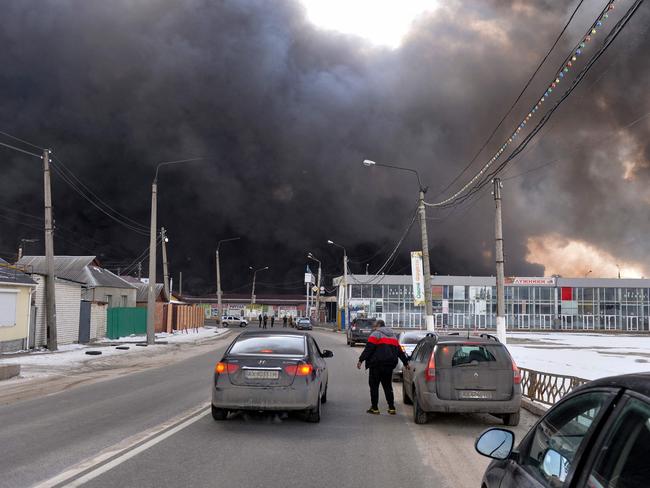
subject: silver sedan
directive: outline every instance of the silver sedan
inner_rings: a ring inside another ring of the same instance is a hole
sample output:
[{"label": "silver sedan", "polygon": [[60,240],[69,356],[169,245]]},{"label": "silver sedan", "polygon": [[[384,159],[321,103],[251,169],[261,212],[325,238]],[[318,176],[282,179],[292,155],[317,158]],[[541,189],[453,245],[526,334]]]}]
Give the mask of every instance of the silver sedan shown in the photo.
[{"label": "silver sedan", "polygon": [[[409,358],[418,342],[427,335],[427,330],[417,330],[415,331],[408,331],[399,333],[398,338],[399,344],[402,349]],[[399,362],[393,372],[393,379],[397,380],[401,378],[403,373],[403,366],[401,362]]]},{"label": "silver sedan", "polygon": [[308,334],[297,332],[296,331],[251,331],[240,334],[227,349],[223,357],[215,366],[212,394],[212,415],[215,420],[225,420],[230,412],[243,410],[256,411],[303,411],[308,422],[319,422],[321,415],[321,405],[327,401],[328,377],[327,365],[324,359],[332,357],[333,353],[327,350],[320,350],[315,340]]}]

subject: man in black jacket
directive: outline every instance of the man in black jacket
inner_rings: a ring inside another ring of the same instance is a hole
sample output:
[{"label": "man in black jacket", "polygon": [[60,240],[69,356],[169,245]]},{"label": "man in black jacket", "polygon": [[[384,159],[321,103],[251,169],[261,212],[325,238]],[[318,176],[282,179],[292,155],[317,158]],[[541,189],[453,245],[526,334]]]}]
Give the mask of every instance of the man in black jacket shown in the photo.
[{"label": "man in black jacket", "polygon": [[373,326],[373,330],[359,359],[357,366],[359,370],[365,360],[366,369],[369,369],[369,381],[371,401],[371,408],[366,412],[376,415],[380,413],[378,408],[379,386],[381,384],[385,394],[388,405],[388,414],[396,415],[392,385],[392,373],[399,360],[408,368],[408,358],[401,348],[392,328],[386,327],[383,320],[376,320]]}]

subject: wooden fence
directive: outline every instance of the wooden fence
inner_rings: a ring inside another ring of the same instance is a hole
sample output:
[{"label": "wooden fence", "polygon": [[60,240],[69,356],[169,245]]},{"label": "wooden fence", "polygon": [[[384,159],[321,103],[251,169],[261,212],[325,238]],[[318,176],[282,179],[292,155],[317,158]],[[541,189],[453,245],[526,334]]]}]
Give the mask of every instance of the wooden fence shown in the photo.
[{"label": "wooden fence", "polygon": [[523,396],[540,403],[547,405],[552,405],[558,401],[575,388],[589,381],[585,379],[572,376],[568,376],[542,372],[523,368],[520,368],[522,379],[521,383]]}]

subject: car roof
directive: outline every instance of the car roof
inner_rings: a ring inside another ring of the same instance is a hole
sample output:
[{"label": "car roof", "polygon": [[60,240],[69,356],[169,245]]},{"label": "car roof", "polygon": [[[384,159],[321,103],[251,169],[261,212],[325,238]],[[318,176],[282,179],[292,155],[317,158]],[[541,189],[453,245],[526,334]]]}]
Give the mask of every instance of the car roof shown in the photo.
[{"label": "car roof", "polygon": [[602,378],[591,381],[575,389],[574,392],[600,387],[607,387],[622,388],[636,392],[648,397],[650,397],[650,372],[641,372],[639,373],[635,373]]},{"label": "car roof", "polygon": [[503,345],[502,344],[495,335],[488,334],[470,335],[460,332],[457,334],[438,334],[430,331],[424,339],[434,341],[439,344],[442,343],[464,343],[469,342],[483,344]]},{"label": "car roof", "polygon": [[304,337],[306,334],[304,332],[287,330],[272,330],[246,330],[240,333],[239,336],[267,336],[271,335],[278,336],[293,336]]}]

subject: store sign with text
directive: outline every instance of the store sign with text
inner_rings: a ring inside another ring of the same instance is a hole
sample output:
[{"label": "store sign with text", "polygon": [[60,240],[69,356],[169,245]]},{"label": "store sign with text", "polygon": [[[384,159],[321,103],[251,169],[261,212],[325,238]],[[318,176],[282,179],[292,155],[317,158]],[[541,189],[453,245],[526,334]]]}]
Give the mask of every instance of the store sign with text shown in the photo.
[{"label": "store sign with text", "polygon": [[424,276],[422,258],[422,251],[415,251],[411,253],[411,262],[413,286],[413,301],[415,306],[421,306],[425,304],[424,287]]},{"label": "store sign with text", "polygon": [[555,286],[555,278],[551,277],[505,277],[504,283],[507,285],[524,286]]}]

